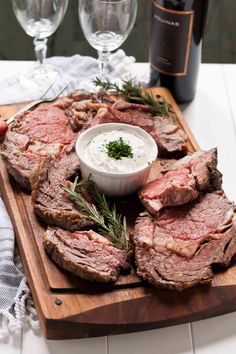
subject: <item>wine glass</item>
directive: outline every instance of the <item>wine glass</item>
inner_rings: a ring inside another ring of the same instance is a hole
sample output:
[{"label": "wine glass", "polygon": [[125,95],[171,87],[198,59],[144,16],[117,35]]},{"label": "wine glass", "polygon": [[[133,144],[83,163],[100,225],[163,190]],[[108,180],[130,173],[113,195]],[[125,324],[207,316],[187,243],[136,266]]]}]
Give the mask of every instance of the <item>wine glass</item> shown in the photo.
[{"label": "wine glass", "polygon": [[79,0],[79,18],[82,29],[85,36],[90,45],[98,51],[99,66],[101,78],[105,78],[109,60],[110,52],[116,49],[125,41],[132,29],[135,21],[137,10],[137,0]]},{"label": "wine glass", "polygon": [[64,17],[68,4],[68,0],[12,0],[13,9],[17,19],[24,30],[28,35],[34,38],[35,52],[38,63],[37,67],[20,75],[20,80],[23,85],[28,87],[34,84],[41,87],[44,84],[48,84],[54,80],[59,73],[59,69],[45,63],[44,60],[46,56],[48,37],[54,33]]}]

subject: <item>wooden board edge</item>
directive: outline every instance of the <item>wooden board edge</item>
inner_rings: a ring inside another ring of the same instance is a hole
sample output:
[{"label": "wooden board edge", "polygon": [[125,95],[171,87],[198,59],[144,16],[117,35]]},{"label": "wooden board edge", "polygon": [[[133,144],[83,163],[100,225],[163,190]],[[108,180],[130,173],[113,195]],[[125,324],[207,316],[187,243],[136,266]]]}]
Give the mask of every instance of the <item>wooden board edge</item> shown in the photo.
[{"label": "wooden board edge", "polygon": [[[133,299],[113,304],[90,311],[85,313],[81,316],[74,316],[56,321],[52,320],[46,321],[46,330],[45,334],[48,339],[70,339],[111,335],[135,332],[143,331],[171,326],[204,319],[221,315],[236,310],[236,286],[232,287],[227,287],[227,295],[219,287],[216,292],[215,289],[208,289],[210,293],[211,306],[205,307],[204,295],[209,297],[209,293],[205,294],[206,289],[200,289],[201,296],[203,296],[199,302],[199,289],[189,289],[185,294],[182,300],[182,304],[185,308],[180,307],[173,317],[173,311],[166,312],[165,306],[171,307],[171,299],[167,299],[165,291],[161,292],[160,298],[153,294],[147,297]],[[192,310],[191,304],[188,300],[191,295],[195,305],[197,299],[198,307],[198,311]],[[172,293],[173,297],[176,297],[176,293]],[[65,332],[65,328],[71,329]],[[186,310],[185,301],[187,304],[187,312]],[[177,306],[174,301],[172,305]]]},{"label": "wooden board edge", "polygon": [[[47,299],[47,293],[43,286],[41,279],[37,276],[39,269],[38,267],[35,268],[35,262],[30,262],[29,255],[25,250],[25,245],[23,245],[22,238],[23,236],[28,248],[31,247],[28,235],[26,235],[23,219],[17,204],[15,196],[9,179],[7,174],[3,172],[5,168],[2,160],[0,156],[0,188],[4,202],[12,223],[16,237],[16,242],[18,247],[25,275],[29,286],[32,293],[35,304],[41,325],[44,327],[44,314],[40,304],[40,300],[37,294],[37,290],[35,286],[35,277],[37,277],[39,281],[45,295],[45,299]],[[36,269],[35,273],[33,272],[33,268]],[[3,183],[3,178],[5,179],[5,183]],[[13,205],[14,211],[12,208]],[[36,257],[36,255],[33,256]]]},{"label": "wooden board edge", "polygon": [[182,112],[177,104],[174,99],[171,93],[167,88],[161,87],[155,88],[151,87],[145,90],[152,92],[155,96],[155,91],[158,90],[158,94],[162,94],[165,97],[167,97],[167,99],[172,106],[178,117],[178,120],[182,128],[186,133],[187,134],[189,139],[192,146],[196,151],[200,150],[200,148],[195,138],[186,121],[183,116]]},{"label": "wooden board edge", "polygon": [[[106,309],[102,306],[92,310],[83,312],[80,314],[63,318],[63,316],[56,318],[52,318],[46,307],[42,308],[36,286],[33,278],[38,276],[33,273],[33,269],[37,269],[37,255],[34,255],[34,268],[31,268],[21,240],[20,232],[16,232],[17,242],[19,246],[26,275],[29,280],[42,328],[46,337],[52,339],[64,339],[60,334],[60,327],[65,333],[65,329],[68,329],[66,339],[73,338],[79,338],[88,336],[95,336],[101,324],[96,323],[92,317],[97,317],[101,311]],[[207,313],[205,308],[200,312],[191,315],[191,305],[188,310],[188,314],[179,316],[174,319],[163,320],[159,317],[159,322],[157,321],[147,324],[147,329],[143,323],[140,329],[140,323],[136,324],[131,324],[117,322],[111,329],[104,323],[103,334],[98,335],[103,335],[121,333],[125,333],[143,330],[163,327],[187,322],[191,320],[195,320],[223,314],[224,313],[233,311],[236,307],[235,303],[236,299],[236,286],[224,286],[220,287],[216,286],[211,288],[213,292],[212,309]],[[186,122],[179,108],[175,103],[168,90],[163,88],[164,92],[168,92],[170,102],[173,106],[178,115],[180,123],[189,136],[192,145],[197,151],[199,147]],[[11,191],[13,194],[13,201],[18,211],[16,215],[7,208],[11,216],[14,226],[19,222],[21,214],[14,196],[10,183],[8,182],[9,191],[5,191],[5,202],[7,205],[7,197],[12,198]],[[115,313],[121,308],[123,313],[130,310],[130,300],[125,299],[122,303],[107,304],[106,312]],[[52,303],[58,294],[51,294],[41,280],[38,285],[43,293],[43,298],[45,302]],[[147,294],[142,297],[134,299],[134,307],[136,312],[140,301],[153,297]],[[20,229],[25,231],[23,220],[21,222]],[[203,305],[205,302],[205,295],[201,295]],[[214,299],[217,297],[218,304],[214,306]],[[0,180],[2,186],[2,177],[0,172]],[[80,295],[64,295],[76,297]],[[135,292],[130,291],[130,295],[135,294]],[[23,239],[27,239],[26,233]],[[232,298],[228,296],[230,291]],[[161,301],[158,306],[161,307]],[[142,306],[146,306],[143,302]],[[130,324],[130,328],[126,327]]]}]

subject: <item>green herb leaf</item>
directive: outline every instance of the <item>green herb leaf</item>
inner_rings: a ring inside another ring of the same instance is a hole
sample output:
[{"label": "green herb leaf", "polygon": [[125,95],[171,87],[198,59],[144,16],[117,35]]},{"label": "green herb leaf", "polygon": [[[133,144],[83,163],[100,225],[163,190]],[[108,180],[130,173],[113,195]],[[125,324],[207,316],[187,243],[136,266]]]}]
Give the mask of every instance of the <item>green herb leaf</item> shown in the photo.
[{"label": "green herb leaf", "polygon": [[[81,213],[87,216],[97,224],[99,225],[104,236],[108,238],[117,248],[121,249],[128,250],[128,246],[126,237],[127,231],[126,223],[126,219],[117,213],[115,206],[111,208],[108,203],[104,195],[99,193],[93,181],[90,180],[86,181],[82,181],[78,182],[78,178],[76,178],[74,183],[72,187],[70,188],[64,185],[62,187],[69,195],[72,200],[78,205],[79,205]],[[83,193],[87,192],[92,199],[95,204],[90,203],[84,198]]]},{"label": "green herb leaf", "polygon": [[123,80],[121,87],[114,83],[109,80],[103,81],[98,77],[93,80],[94,85],[102,88],[106,90],[111,90],[125,97],[129,102],[133,102],[135,103],[148,105],[150,107],[150,111],[155,114],[166,117],[171,117],[176,122],[176,115],[171,105],[167,101],[164,97],[159,95],[155,96],[151,93],[144,92],[139,84],[134,84],[132,80]]},{"label": "green herb leaf", "polygon": [[124,157],[131,158],[133,157],[133,154],[131,146],[127,143],[120,137],[118,140],[111,141],[105,145],[107,155],[111,158],[115,159],[116,160],[120,160]]}]

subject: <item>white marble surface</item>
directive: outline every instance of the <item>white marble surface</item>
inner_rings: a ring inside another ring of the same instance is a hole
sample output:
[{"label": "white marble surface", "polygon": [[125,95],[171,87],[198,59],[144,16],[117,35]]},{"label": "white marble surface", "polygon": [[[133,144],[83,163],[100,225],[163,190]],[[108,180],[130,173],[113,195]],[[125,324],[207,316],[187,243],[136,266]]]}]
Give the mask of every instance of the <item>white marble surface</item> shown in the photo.
[{"label": "white marble surface", "polygon": [[[0,344],[0,354],[75,354],[127,354],[133,352],[137,354],[234,354],[236,350],[236,313],[231,313],[226,315],[192,323],[139,333],[88,339],[61,341],[47,341],[42,336],[36,335],[30,330],[24,332],[18,342],[14,342],[12,337],[9,343]],[[235,88],[236,78],[236,65],[230,64],[203,64],[200,71],[197,94],[195,100],[191,103],[181,107],[188,123],[200,146],[204,149],[217,146],[219,154],[219,167],[224,176],[224,188],[229,198],[236,201],[236,190],[235,186],[236,176],[236,169],[233,163],[236,152],[236,92]],[[28,66],[29,62],[0,61],[0,77],[2,78],[10,73],[16,73]],[[148,70],[148,64],[136,64],[131,70]]]}]

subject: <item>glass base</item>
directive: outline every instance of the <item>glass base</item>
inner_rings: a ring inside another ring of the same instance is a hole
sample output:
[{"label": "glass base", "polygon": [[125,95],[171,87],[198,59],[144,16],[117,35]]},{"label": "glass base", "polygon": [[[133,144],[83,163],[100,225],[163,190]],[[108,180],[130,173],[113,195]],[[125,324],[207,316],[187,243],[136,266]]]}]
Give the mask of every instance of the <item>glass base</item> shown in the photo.
[{"label": "glass base", "polygon": [[42,64],[44,65],[39,65],[29,70],[25,71],[20,74],[19,80],[23,87],[27,88],[36,89],[41,89],[43,90],[56,80],[57,76],[61,73],[60,69],[48,64]]}]

